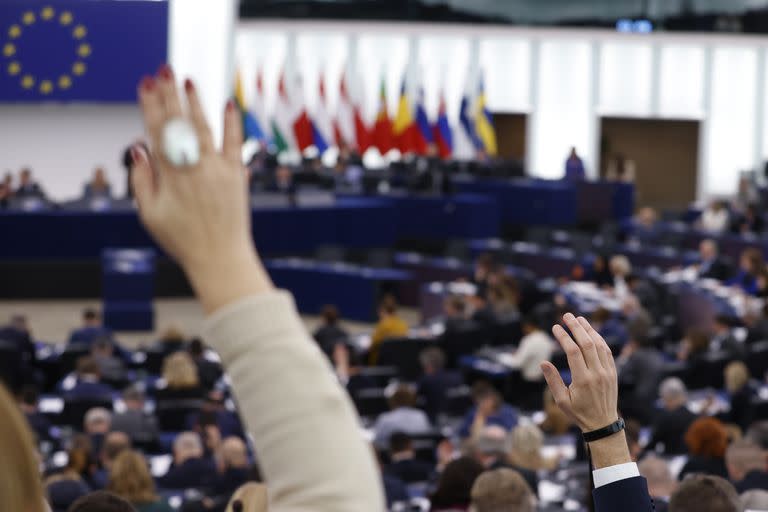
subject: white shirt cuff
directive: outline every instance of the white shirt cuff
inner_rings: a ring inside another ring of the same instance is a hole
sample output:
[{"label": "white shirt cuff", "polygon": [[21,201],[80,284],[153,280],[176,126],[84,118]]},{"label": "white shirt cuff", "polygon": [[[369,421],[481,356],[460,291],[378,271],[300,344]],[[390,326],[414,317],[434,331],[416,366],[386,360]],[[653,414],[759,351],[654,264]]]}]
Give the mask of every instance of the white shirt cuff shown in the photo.
[{"label": "white shirt cuff", "polygon": [[593,473],[594,486],[597,488],[622,480],[640,476],[639,470],[637,464],[633,462],[629,462],[594,470]]}]

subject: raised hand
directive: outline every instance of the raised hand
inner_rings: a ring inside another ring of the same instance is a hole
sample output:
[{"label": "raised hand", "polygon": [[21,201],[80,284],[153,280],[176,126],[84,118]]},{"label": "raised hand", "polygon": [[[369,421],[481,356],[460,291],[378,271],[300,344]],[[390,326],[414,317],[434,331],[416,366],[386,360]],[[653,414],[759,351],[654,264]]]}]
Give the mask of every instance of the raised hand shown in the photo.
[{"label": "raised hand", "polygon": [[[616,366],[611,352],[605,341],[583,317],[577,318],[569,313],[562,318],[572,334],[573,338],[559,325],[553,326],[553,333],[566,354],[572,377],[571,386],[566,386],[557,370],[551,362],[542,363],[541,368],[557,405],[568,416],[585,432],[600,429],[609,425],[618,419],[617,403],[618,399],[618,387]],[[592,461],[595,468],[602,468],[632,461],[631,460],[624,432],[622,431],[589,444]]]},{"label": "raised hand", "polygon": [[578,318],[568,312],[563,319],[573,335],[576,341],[559,325],[553,326],[553,333],[566,354],[572,377],[570,386],[565,385],[558,371],[550,361],[542,363],[541,368],[557,405],[585,432],[605,427],[618,419],[617,405],[618,390],[616,366],[610,349],[604,340],[583,316]]},{"label": "raised hand", "polygon": [[[240,115],[232,102],[228,102],[224,115],[224,138],[221,152],[216,148],[195,87],[191,80],[185,80],[186,114],[170,67],[163,66],[156,77],[146,77],[139,86],[139,100],[146,130],[152,150],[151,156],[138,146],[132,149],[135,165],[132,172],[132,182],[142,221],[158,243],[184,268],[208,313],[237,299],[270,287],[269,281],[257,257],[250,234],[250,217],[247,186],[247,176],[241,161],[242,128]],[[188,119],[194,128],[200,147],[200,159],[195,165],[177,166],[170,163],[163,154],[162,130],[168,121],[179,117]]]}]

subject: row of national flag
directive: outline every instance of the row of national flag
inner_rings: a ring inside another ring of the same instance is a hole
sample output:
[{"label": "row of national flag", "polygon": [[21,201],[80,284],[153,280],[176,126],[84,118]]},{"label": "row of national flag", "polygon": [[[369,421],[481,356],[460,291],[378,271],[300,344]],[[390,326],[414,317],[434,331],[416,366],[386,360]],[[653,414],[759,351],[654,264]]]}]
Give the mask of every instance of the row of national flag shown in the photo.
[{"label": "row of national flag", "polygon": [[287,62],[278,79],[277,96],[271,117],[266,113],[262,70],[257,71],[253,100],[247,104],[241,75],[237,73],[235,85],[235,99],[242,113],[245,137],[270,146],[277,152],[293,151],[303,153],[314,146],[320,155],[333,146],[348,148],[362,154],[374,147],[383,155],[394,149],[402,154],[437,155],[442,158],[475,159],[478,155],[493,156],[497,154],[496,136],[491,113],[487,109],[483,81],[479,69],[469,73],[461,103],[458,125],[452,127],[447,118],[444,91],[440,91],[438,114],[431,120],[425,108],[423,87],[407,71],[403,79],[394,116],[389,114],[385,81],[381,81],[378,100],[379,105],[375,121],[371,124],[366,123],[363,115],[359,81],[349,69],[345,69],[339,81],[339,98],[335,114],[329,111],[327,101],[324,76],[320,75],[317,105],[311,113],[307,107],[301,75]]}]

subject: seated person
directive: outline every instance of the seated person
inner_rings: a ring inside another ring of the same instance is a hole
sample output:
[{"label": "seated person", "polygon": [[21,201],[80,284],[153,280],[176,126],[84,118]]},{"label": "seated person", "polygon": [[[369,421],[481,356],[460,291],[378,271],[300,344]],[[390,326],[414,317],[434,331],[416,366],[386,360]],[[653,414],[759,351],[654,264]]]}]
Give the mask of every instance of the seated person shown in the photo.
[{"label": "seated person", "polygon": [[473,321],[469,320],[467,316],[468,310],[466,300],[462,297],[457,295],[453,295],[445,298],[443,305],[445,332],[460,332],[476,325]]},{"label": "seated person", "polygon": [[114,461],[108,484],[109,491],[131,503],[135,508],[137,512],[173,512],[173,508],[163,499],[157,493],[147,462],[140,452],[125,449]]},{"label": "seated person", "polygon": [[100,467],[93,475],[91,479],[92,487],[96,489],[103,489],[107,486],[112,466],[116,458],[124,451],[130,450],[132,447],[131,439],[123,432],[114,431],[107,434],[104,439],[99,457]]},{"label": "seated person", "polygon": [[657,395],[657,388],[664,371],[665,363],[660,353],[655,348],[649,336],[650,322],[645,316],[640,315],[628,321],[628,329],[629,339],[616,361],[619,385],[624,392],[620,394],[620,407],[626,418],[634,418],[644,423],[649,423],[653,413],[653,404]]},{"label": "seated person", "polygon": [[89,182],[85,184],[83,191],[83,199],[106,198],[112,198],[111,187],[106,177],[105,170],[101,167],[97,167],[94,171],[93,176]]},{"label": "seated person", "polygon": [[626,327],[618,318],[605,308],[599,306],[590,317],[590,322],[596,331],[605,339],[610,343],[612,341],[622,344],[626,343],[628,339],[628,335]]},{"label": "seated person", "polygon": [[748,204],[744,211],[732,224],[731,228],[734,233],[741,234],[748,234],[757,235],[762,234],[765,229],[765,222],[759,209],[756,204]]},{"label": "seated person", "polygon": [[373,426],[375,436],[374,443],[377,448],[383,450],[387,448],[392,434],[396,432],[403,432],[411,435],[426,433],[431,430],[431,424],[426,414],[415,407],[416,397],[409,385],[401,384],[395,390],[388,400],[391,411],[379,415]]},{"label": "seated person", "polygon": [[[485,294],[477,293],[470,299],[472,306],[472,310],[471,319],[476,325],[490,327],[497,325],[498,321],[498,318],[492,304],[489,303]],[[486,294],[488,289],[486,288]]]},{"label": "seated person", "polygon": [[181,351],[172,354],[166,357],[163,363],[162,374],[162,382],[158,382],[158,388],[154,391],[157,401],[166,400],[201,399],[205,396],[205,392],[200,383],[197,367],[189,354]]},{"label": "seated person", "polygon": [[475,263],[474,270],[471,282],[478,287],[477,294],[484,294],[486,290],[493,280],[493,276],[497,273],[498,266],[495,261],[493,255],[489,253],[484,253],[479,255]]},{"label": "seated person", "polygon": [[666,512],[668,509],[668,504],[671,496],[675,491],[677,484],[666,461],[656,456],[648,456],[638,464],[638,468],[641,475],[646,478],[649,492],[653,500],[657,512]]},{"label": "seated person", "polygon": [[215,483],[218,477],[215,464],[211,459],[205,458],[203,444],[198,434],[191,432],[183,432],[176,436],[173,446],[173,464],[166,474],[158,480],[158,485],[164,489],[182,489],[207,487]]},{"label": "seated person", "polygon": [[136,387],[129,387],[124,391],[122,396],[125,406],[125,411],[114,414],[112,422],[112,430],[126,433],[134,442],[145,443],[150,443],[157,440],[159,436],[159,431],[157,419],[152,413],[146,412],[145,407],[145,394]]},{"label": "seated person", "polygon": [[347,341],[349,333],[339,325],[339,313],[337,307],[329,304],[324,306],[321,312],[321,324],[312,335],[328,358],[332,358],[333,348],[338,342],[343,343]]},{"label": "seated person", "polygon": [[700,278],[715,279],[721,281],[727,280],[730,276],[731,272],[729,266],[722,259],[719,254],[719,249],[717,243],[711,239],[705,239],[700,242],[699,249],[700,262],[698,265],[698,274]]},{"label": "seated person", "polygon": [[658,213],[652,207],[644,207],[639,209],[634,219],[634,238],[643,243],[653,243],[659,235]]},{"label": "seated person", "polygon": [[19,185],[13,195],[18,199],[36,198],[42,200],[46,200],[46,195],[43,189],[33,178],[31,169],[25,168],[21,170],[19,181]]},{"label": "seated person", "polygon": [[511,461],[509,452],[510,448],[509,440],[511,439],[508,432],[500,426],[492,425],[482,429],[479,434],[470,439],[467,445],[467,450],[472,456],[477,461],[487,470],[491,470],[501,468],[507,468],[512,469],[520,473],[532,489],[538,490],[538,477],[535,471],[520,467]]},{"label": "seated person", "polygon": [[543,382],[543,375],[539,365],[550,358],[555,349],[555,341],[541,329],[533,315],[525,315],[522,324],[522,330],[523,336],[517,349],[511,354],[504,358],[503,363],[512,368],[519,369],[524,380],[530,382]]},{"label": "seated person", "polygon": [[398,315],[398,308],[396,300],[392,296],[388,295],[380,303],[378,312],[379,320],[375,327],[371,337],[371,347],[369,351],[369,364],[373,365],[377,364],[380,345],[384,340],[392,338],[402,337],[408,335],[409,327],[407,322]]},{"label": "seated person", "polygon": [[762,274],[765,269],[765,263],[761,251],[754,248],[749,248],[744,250],[741,254],[738,273],[726,282],[726,285],[739,288],[748,294],[756,295],[758,291],[758,277]]},{"label": "seated person", "polygon": [[478,461],[471,457],[464,456],[449,462],[441,473],[435,491],[428,497],[431,504],[431,512],[451,512],[468,510],[471,502],[471,491],[475,482],[485,469]]},{"label": "seated person", "polygon": [[90,347],[95,340],[101,338],[112,339],[113,335],[110,329],[103,327],[100,313],[94,309],[89,308],[83,311],[82,320],[82,326],[72,331],[69,337],[68,345],[74,345]]},{"label": "seated person", "polygon": [[689,457],[678,476],[681,481],[689,474],[701,473],[728,478],[725,462],[725,454],[728,443],[728,434],[724,425],[717,418],[703,417],[694,421],[689,428],[684,437]]},{"label": "seated person", "polygon": [[675,455],[684,454],[688,451],[684,441],[684,436],[691,424],[695,421],[696,417],[687,407],[688,394],[685,385],[679,378],[666,378],[659,387],[659,394],[663,409],[656,413],[652,428],[651,438],[647,446],[647,450],[653,450],[665,455]]},{"label": "seated person", "polygon": [[279,165],[275,171],[273,180],[266,189],[266,191],[271,192],[284,193],[288,195],[294,195],[297,189],[292,170],[286,165]]},{"label": "seated person", "polygon": [[389,445],[390,462],[385,471],[389,474],[398,478],[406,484],[429,481],[433,473],[433,469],[432,465],[426,462],[416,459],[412,439],[408,434],[401,432],[395,432],[390,436]]},{"label": "seated person", "polygon": [[248,458],[247,448],[243,440],[238,437],[227,437],[222,441],[218,456],[220,460],[219,465],[219,475],[211,490],[211,496],[230,496],[242,485],[248,481],[251,467]]},{"label": "seated person", "polygon": [[519,288],[516,280],[512,278],[507,278],[504,282],[493,285],[487,288],[486,298],[497,319],[504,320],[516,318],[519,313]]},{"label": "seated person", "polygon": [[217,382],[222,376],[223,372],[220,364],[209,360],[206,357],[204,344],[200,338],[195,338],[190,342],[189,349],[189,353],[193,360],[197,368],[199,378],[202,387],[207,390],[212,390]]},{"label": "seated person", "polygon": [[460,373],[445,370],[445,355],[439,347],[431,347],[423,350],[420,354],[420,361],[423,371],[423,376],[418,380],[417,393],[424,401],[424,409],[431,418],[435,418],[442,410],[446,399],[446,392],[450,389],[464,385],[463,377]]},{"label": "seated person", "polygon": [[504,403],[500,393],[488,383],[483,381],[477,381],[473,386],[472,395],[475,404],[467,413],[458,432],[460,436],[464,438],[476,435],[482,431],[484,427],[491,425],[497,425],[508,431],[512,430],[518,423],[518,413],[516,409]]},{"label": "seated person", "polygon": [[587,279],[590,281],[595,283],[598,287],[603,288],[612,286],[613,282],[613,277],[611,274],[606,256],[602,254],[597,254],[594,259],[591,267],[587,273]]},{"label": "seated person", "polygon": [[723,201],[715,200],[710,202],[710,203],[702,213],[699,223],[699,227],[704,231],[711,233],[718,234],[723,232],[729,227],[730,219],[730,214],[726,205]]},{"label": "seated person", "polygon": [[83,431],[88,437],[90,441],[95,460],[96,455],[101,452],[106,435],[110,432],[111,428],[112,413],[105,408],[99,407],[88,409],[84,417],[83,424]]},{"label": "seated person", "polygon": [[73,387],[64,390],[64,396],[65,400],[92,400],[111,399],[114,389],[101,381],[101,376],[97,362],[91,356],[85,356],[78,359],[76,370],[76,379]]},{"label": "seated person", "polygon": [[612,285],[615,295],[619,300],[623,300],[630,294],[630,290],[627,281],[632,272],[632,267],[628,258],[623,255],[615,255],[610,259],[609,268],[612,278]]},{"label": "seated person", "polygon": [[38,390],[32,386],[25,386],[22,391],[19,406],[26,418],[27,422],[39,441],[51,440],[50,431],[51,425],[50,421],[45,415],[40,412],[38,407],[39,397]]},{"label": "seated person", "polygon": [[500,468],[482,473],[477,479],[471,489],[471,510],[475,512],[493,512],[505,510],[520,512],[534,512],[536,508],[536,500],[535,495],[530,486],[519,472],[508,468]]},{"label": "seated person", "polygon": [[724,378],[725,386],[730,398],[730,409],[727,413],[720,416],[724,422],[739,426],[744,432],[748,428],[754,416],[754,410],[752,404],[752,399],[757,395],[757,391],[750,381],[750,375],[747,366],[741,361],[733,361],[727,365],[724,371]]},{"label": "seated person", "polygon": [[768,475],[765,454],[759,445],[749,441],[737,441],[730,445],[726,451],[726,464],[730,480],[740,494],[755,489],[768,490]]},{"label": "seated person", "polygon": [[243,429],[237,412],[227,410],[225,406],[225,398],[223,392],[219,391],[212,391],[207,394],[199,412],[193,413],[188,417],[187,422],[189,429],[200,431],[207,425],[215,425],[219,431],[222,437],[226,437],[235,436],[244,438]]},{"label": "seated person", "polygon": [[122,360],[115,356],[115,347],[111,339],[100,337],[95,339],[91,347],[91,356],[98,366],[100,375],[102,379],[115,383],[124,381],[126,377],[125,367]]},{"label": "seated person", "polygon": [[710,352],[725,352],[732,358],[741,358],[744,354],[744,345],[735,338],[733,331],[732,324],[737,320],[725,315],[717,315],[713,327],[714,331],[710,341],[709,348]]},{"label": "seated person", "polygon": [[168,356],[176,352],[185,350],[185,347],[187,340],[182,330],[176,326],[173,325],[166,328],[163,332],[160,338],[154,345],[153,349],[160,352],[166,356]]},{"label": "seated person", "polygon": [[710,351],[711,340],[707,333],[701,330],[694,328],[690,328],[686,333],[685,337],[681,343],[677,355],[679,361],[687,362],[690,368],[694,368],[699,361]]}]

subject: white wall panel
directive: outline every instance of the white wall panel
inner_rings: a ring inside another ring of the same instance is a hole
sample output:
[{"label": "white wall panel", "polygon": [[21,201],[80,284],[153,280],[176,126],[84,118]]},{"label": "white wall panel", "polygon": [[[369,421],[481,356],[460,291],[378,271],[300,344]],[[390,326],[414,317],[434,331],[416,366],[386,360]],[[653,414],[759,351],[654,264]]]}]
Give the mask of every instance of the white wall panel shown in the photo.
[{"label": "white wall panel", "polygon": [[526,40],[507,38],[489,38],[480,40],[480,62],[484,77],[488,105],[491,110],[497,112],[526,112],[530,110],[530,76],[531,42]]},{"label": "white wall panel", "polygon": [[682,119],[701,119],[703,115],[704,97],[704,48],[700,46],[670,45],[663,45],[661,52],[659,100],[659,116]]},{"label": "white wall panel", "polygon": [[588,169],[593,169],[595,164],[595,150],[594,115],[591,102],[593,84],[592,75],[592,47],[590,43],[575,40],[542,41],[539,50],[539,55],[536,100],[532,117],[528,160],[531,174],[544,178],[560,178],[563,174],[565,161],[572,146],[576,147]]},{"label": "white wall panel", "polygon": [[705,144],[705,159],[702,166],[703,194],[707,196],[735,193],[739,172],[753,168],[755,145],[755,109],[757,62],[757,51],[752,48],[723,47],[714,49],[713,53],[710,109]]},{"label": "white wall panel", "polygon": [[652,115],[651,102],[652,80],[652,46],[647,43],[604,43],[601,48],[598,112],[603,115],[648,117]]}]

